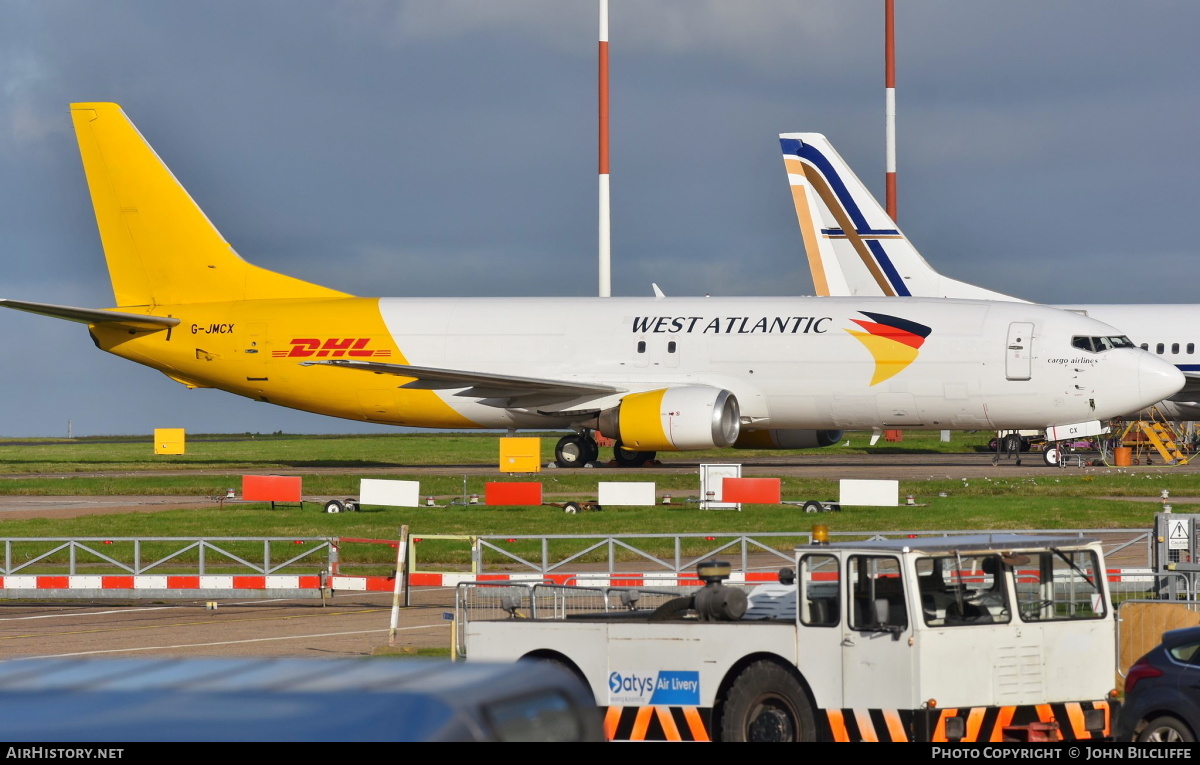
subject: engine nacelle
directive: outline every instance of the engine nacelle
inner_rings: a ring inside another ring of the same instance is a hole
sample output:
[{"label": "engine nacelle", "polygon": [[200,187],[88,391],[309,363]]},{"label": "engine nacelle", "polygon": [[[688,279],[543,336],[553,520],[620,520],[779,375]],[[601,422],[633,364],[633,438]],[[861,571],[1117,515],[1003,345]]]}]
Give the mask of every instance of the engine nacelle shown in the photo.
[{"label": "engine nacelle", "polygon": [[743,431],[733,445],[734,448],[745,449],[779,449],[783,450],[798,449],[821,448],[837,444],[843,438],[843,430],[774,429],[770,430]]},{"label": "engine nacelle", "polygon": [[602,435],[618,440],[625,449],[640,451],[696,450],[731,446],[737,439],[740,429],[740,410],[736,397],[730,391],[706,386],[682,386],[625,395],[617,406],[599,413],[598,429]]}]

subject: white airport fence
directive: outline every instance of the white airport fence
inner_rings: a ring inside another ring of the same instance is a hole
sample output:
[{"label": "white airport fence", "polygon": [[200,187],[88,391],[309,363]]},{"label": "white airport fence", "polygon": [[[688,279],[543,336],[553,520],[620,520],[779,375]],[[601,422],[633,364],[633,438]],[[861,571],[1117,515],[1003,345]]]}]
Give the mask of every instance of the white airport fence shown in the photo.
[{"label": "white airport fence", "polygon": [[[4,558],[0,574],[0,598],[116,598],[323,597],[333,592],[392,591],[395,581],[391,576],[359,573],[380,566],[352,560],[359,553],[348,538],[90,538],[3,538]],[[501,535],[441,537],[411,533],[408,559],[413,565],[404,575],[406,587],[454,587],[460,582],[484,580],[533,583],[582,584],[597,587],[667,588],[681,585],[698,586],[693,569],[698,562],[716,557],[731,563],[730,584],[754,584],[775,581],[781,568],[792,566],[795,546],[812,542],[811,532],[620,535]],[[1106,550],[1110,580],[1117,597],[1157,597],[1163,594],[1152,569],[1153,535],[1145,530],[1031,530],[1016,533],[1100,538]],[[889,532],[830,532],[831,541],[859,541],[875,539],[947,537],[965,534],[1015,533],[1010,530],[902,530]],[[469,565],[447,566],[431,562],[441,556],[422,553],[423,567],[416,569],[418,544],[460,545],[459,559],[469,554]],[[1196,596],[1191,581],[1183,582],[1188,598]]]},{"label": "white airport fence", "polygon": [[58,599],[283,597],[288,598],[324,597],[330,571],[336,570],[337,552],[334,540],[319,538],[262,538],[93,537],[87,538],[3,538],[3,566],[0,570],[0,599]]},{"label": "white airport fence", "polygon": [[[773,532],[739,533],[721,532],[702,534],[582,535],[483,535],[473,538],[472,573],[481,576],[503,575],[558,580],[563,576],[584,575],[614,579],[642,576],[649,578],[687,575],[698,562],[716,557],[731,563],[734,581],[767,581],[781,567],[792,565],[796,545],[812,544],[812,532]],[[1143,576],[1151,573],[1154,537],[1151,531],[1136,529],[1104,529],[1064,530],[1058,529],[1006,530],[915,530],[848,532],[829,531],[829,542],[999,534],[1046,535],[1100,539],[1109,569],[1131,569]],[[663,556],[664,541],[669,543],[671,554]]]}]

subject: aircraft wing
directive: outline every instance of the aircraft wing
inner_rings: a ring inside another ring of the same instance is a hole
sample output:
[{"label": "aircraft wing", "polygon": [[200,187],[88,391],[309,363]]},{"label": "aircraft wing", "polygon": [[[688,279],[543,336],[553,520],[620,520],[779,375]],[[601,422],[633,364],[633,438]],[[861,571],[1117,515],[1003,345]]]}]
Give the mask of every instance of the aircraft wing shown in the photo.
[{"label": "aircraft wing", "polygon": [[176,318],[145,315],[119,312],[4,299],[0,299],[0,306],[13,309],[67,320],[87,324],[116,324],[144,331],[156,331],[170,328],[179,324],[180,320]]},{"label": "aircraft wing", "polygon": [[415,380],[398,387],[411,389],[438,390],[466,388],[461,395],[476,396],[482,398],[514,398],[530,396],[545,398],[572,398],[584,396],[598,396],[624,392],[624,388],[592,383],[505,375],[386,363],[342,360],[299,362],[304,366],[325,365],[391,375],[415,378]]}]

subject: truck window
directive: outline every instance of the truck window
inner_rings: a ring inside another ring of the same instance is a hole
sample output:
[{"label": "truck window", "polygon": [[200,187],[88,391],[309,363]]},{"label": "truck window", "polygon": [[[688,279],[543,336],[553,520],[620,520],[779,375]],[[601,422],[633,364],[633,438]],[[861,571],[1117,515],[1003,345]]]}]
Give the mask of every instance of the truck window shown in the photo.
[{"label": "truck window", "polygon": [[1105,574],[1098,567],[1095,553],[1089,550],[1066,550],[1053,548],[1047,551],[1013,553],[1018,610],[1023,621],[1047,621],[1104,618],[1107,613],[1100,577]]},{"label": "truck window", "polygon": [[800,619],[803,624],[810,626],[837,626],[840,622],[839,594],[840,590],[840,571],[836,557],[822,554],[805,555],[800,562],[801,610]]},{"label": "truck window", "polygon": [[847,575],[851,608],[849,617],[851,629],[863,631],[901,631],[909,626],[900,565],[898,559],[889,557],[856,555],[850,557],[847,568]]},{"label": "truck window", "polygon": [[917,559],[916,566],[918,591],[921,598],[921,612],[927,626],[955,626],[1003,623],[1011,621],[1010,601],[1000,557],[996,555],[972,556],[950,555]]}]

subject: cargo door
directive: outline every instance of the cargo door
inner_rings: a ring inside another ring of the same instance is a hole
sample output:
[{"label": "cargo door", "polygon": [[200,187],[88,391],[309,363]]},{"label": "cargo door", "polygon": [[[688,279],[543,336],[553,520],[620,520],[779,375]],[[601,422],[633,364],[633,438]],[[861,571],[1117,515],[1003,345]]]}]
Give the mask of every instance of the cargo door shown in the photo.
[{"label": "cargo door", "polygon": [[267,362],[270,355],[270,350],[268,344],[268,325],[264,323],[249,323],[247,330],[246,344],[243,350],[245,375],[248,382],[264,382],[268,381]]},{"label": "cargo door", "polygon": [[1006,379],[1014,381],[1023,381],[1031,379],[1033,329],[1034,324],[1027,322],[1012,322],[1009,327],[1006,345]]}]

